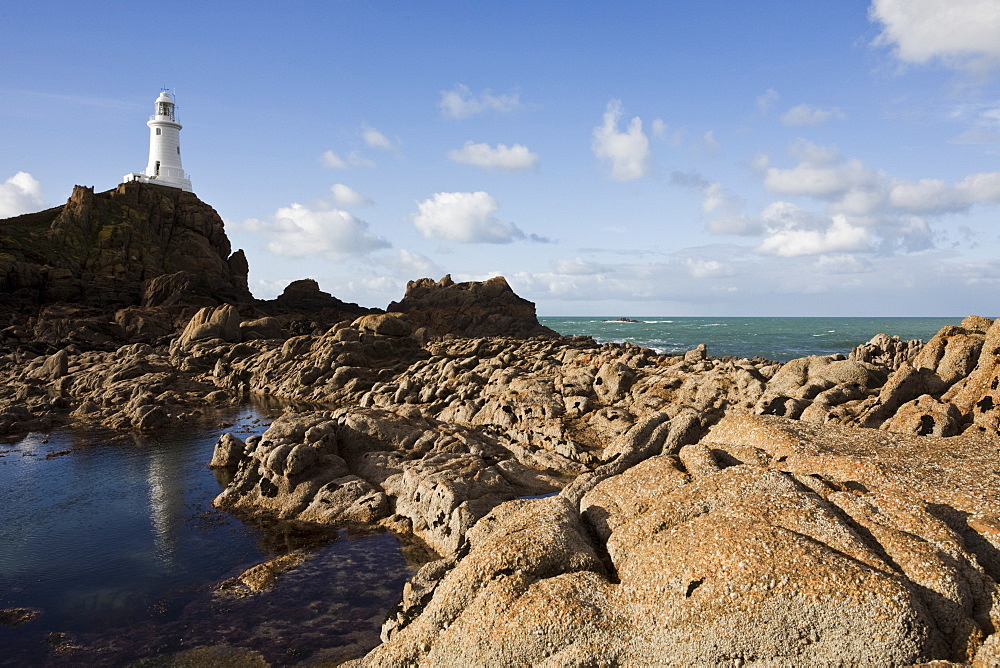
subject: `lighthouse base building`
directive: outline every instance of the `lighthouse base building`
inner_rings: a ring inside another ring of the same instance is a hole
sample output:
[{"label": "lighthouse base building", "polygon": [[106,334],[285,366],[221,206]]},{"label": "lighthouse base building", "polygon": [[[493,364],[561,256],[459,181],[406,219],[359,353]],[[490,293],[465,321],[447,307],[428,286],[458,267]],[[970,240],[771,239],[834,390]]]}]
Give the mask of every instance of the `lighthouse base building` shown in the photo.
[{"label": "lighthouse base building", "polygon": [[179,135],[182,125],[177,122],[173,97],[167,91],[161,91],[154,104],[155,113],[146,124],[150,129],[150,143],[148,164],[144,172],[127,174],[124,178],[125,182],[136,181],[178,188],[188,192],[192,191],[191,182],[182,168]]}]

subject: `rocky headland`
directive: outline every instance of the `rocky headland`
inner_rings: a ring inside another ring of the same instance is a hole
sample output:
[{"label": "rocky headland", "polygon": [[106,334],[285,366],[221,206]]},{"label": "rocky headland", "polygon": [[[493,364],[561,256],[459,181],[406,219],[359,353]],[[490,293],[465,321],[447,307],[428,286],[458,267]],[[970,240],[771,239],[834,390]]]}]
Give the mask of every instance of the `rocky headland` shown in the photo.
[{"label": "rocky headland", "polygon": [[77,187],[66,206],[0,222],[0,365],[7,381],[0,390],[0,433],[14,434],[78,420],[152,432],[256,395],[280,400],[289,406],[259,438],[222,433],[210,464],[230,481],[214,503],[247,518],[383,528],[423,540],[436,554],[407,584],[376,648],[357,665],[919,665],[1000,666],[1000,322],[973,315],[942,330],[927,343],[880,335],[845,355],[803,358],[782,364],[764,359],[713,358],[702,345],[678,356],[637,346],[563,337],[537,323],[533,305],[517,296],[502,277],[476,284],[418,279],[384,311],[342,303],[308,280],[295,282],[275,301],[254,300],[247,289],[247,260],[232,252],[219,215],[192,194],[146,184],[125,184],[105,194]]}]

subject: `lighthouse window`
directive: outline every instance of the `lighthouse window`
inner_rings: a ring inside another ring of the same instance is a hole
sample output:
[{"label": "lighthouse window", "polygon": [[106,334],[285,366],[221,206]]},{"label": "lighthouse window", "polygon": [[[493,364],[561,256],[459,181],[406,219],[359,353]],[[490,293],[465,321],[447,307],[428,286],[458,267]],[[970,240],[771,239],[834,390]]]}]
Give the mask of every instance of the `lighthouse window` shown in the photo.
[{"label": "lighthouse window", "polygon": [[157,135],[161,135],[161,130],[160,128],[156,128],[156,130],[155,134]]},{"label": "lighthouse window", "polygon": [[180,151],[179,153],[179,145],[177,148],[177,153],[179,156]]},{"label": "lighthouse window", "polygon": [[154,175],[159,175],[160,171],[160,161],[156,161],[155,164],[155,168]]}]

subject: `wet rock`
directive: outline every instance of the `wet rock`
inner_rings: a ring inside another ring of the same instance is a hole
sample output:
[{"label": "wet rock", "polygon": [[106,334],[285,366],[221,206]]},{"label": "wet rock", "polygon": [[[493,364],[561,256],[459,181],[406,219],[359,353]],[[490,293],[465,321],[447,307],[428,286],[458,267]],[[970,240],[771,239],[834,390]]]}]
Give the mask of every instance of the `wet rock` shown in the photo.
[{"label": "wet rock", "polygon": [[43,614],[41,610],[33,608],[9,608],[0,610],[0,625],[9,626],[18,626],[31,621]]},{"label": "wet rock", "polygon": [[281,574],[303,563],[308,558],[304,551],[296,550],[254,566],[235,577],[222,582],[216,586],[216,591],[220,594],[241,598],[264,592],[272,588]]}]

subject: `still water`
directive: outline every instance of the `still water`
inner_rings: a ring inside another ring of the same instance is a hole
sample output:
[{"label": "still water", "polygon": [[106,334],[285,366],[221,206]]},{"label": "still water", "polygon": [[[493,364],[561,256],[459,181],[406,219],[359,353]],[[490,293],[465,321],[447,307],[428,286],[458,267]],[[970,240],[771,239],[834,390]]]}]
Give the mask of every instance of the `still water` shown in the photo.
[{"label": "still water", "polygon": [[[378,630],[411,572],[398,540],[390,534],[355,534],[255,527],[210,506],[222,486],[207,465],[219,433],[230,430],[244,439],[267,428],[267,410],[247,407],[237,414],[216,416],[213,421],[170,430],[152,437],[119,434],[95,428],[59,430],[0,444],[0,609],[25,608],[37,616],[27,621],[0,623],[0,665],[120,665],[142,658],[211,645],[245,648],[278,665],[358,656],[378,643]],[[271,591],[241,600],[214,593],[213,586],[268,558],[307,545],[312,558],[283,576]]]}]

